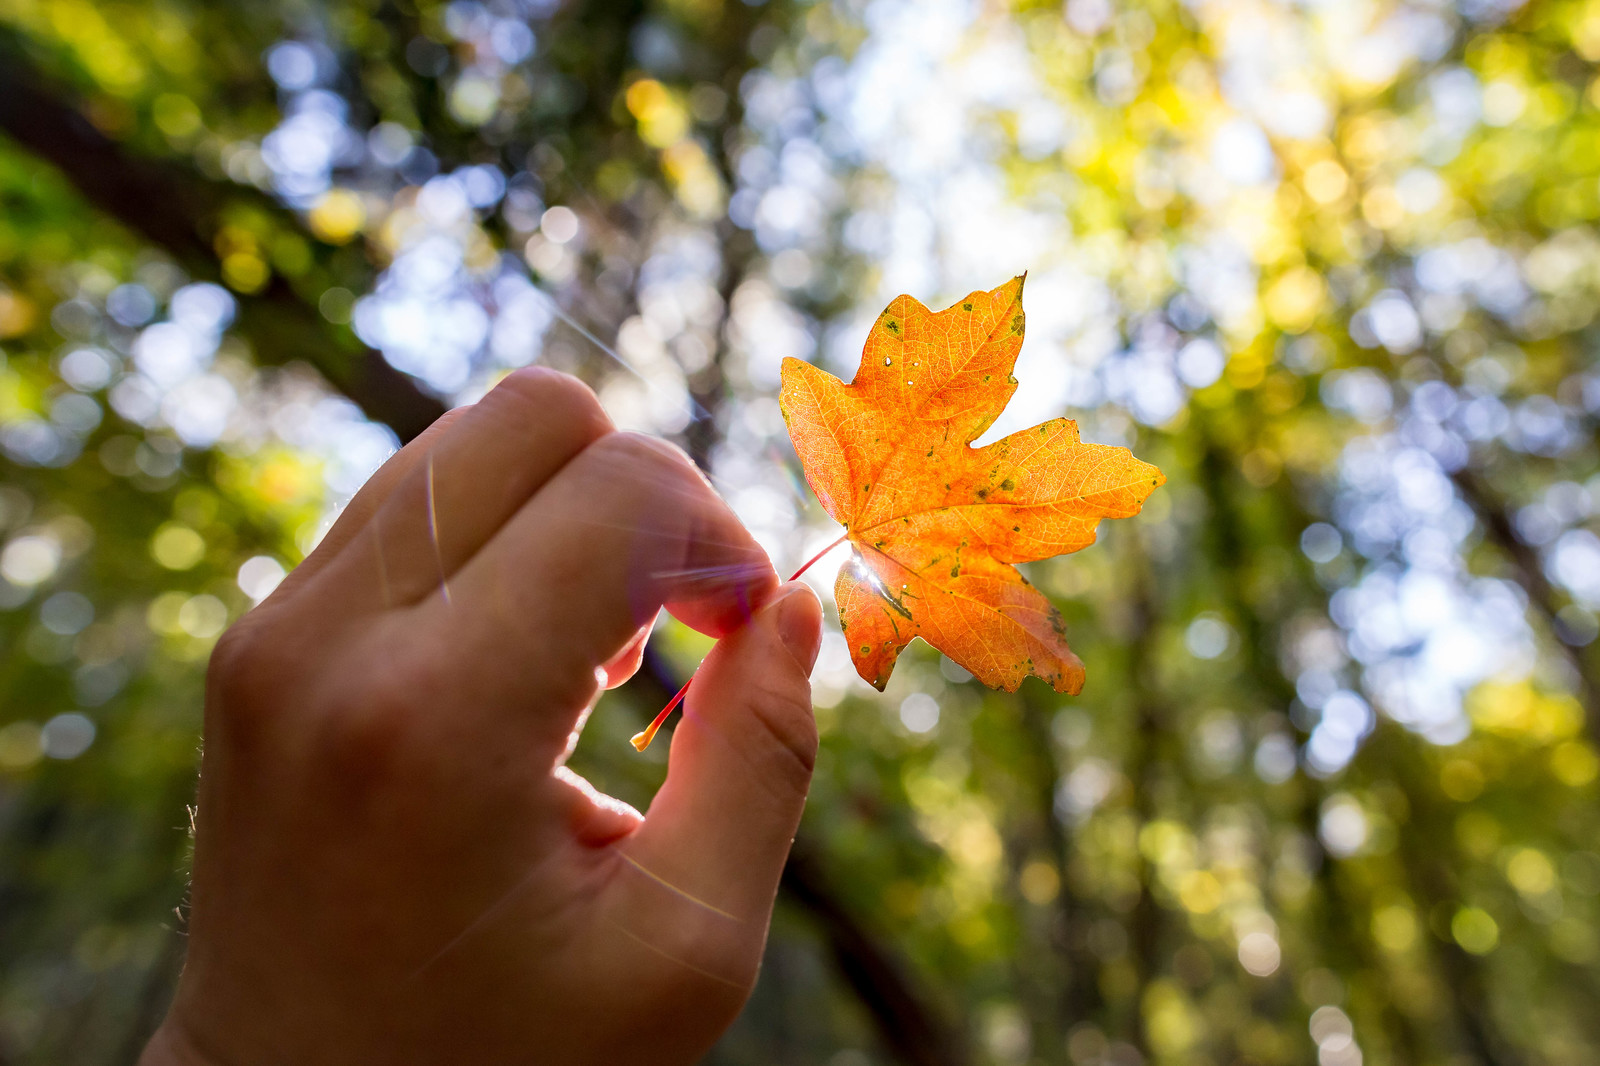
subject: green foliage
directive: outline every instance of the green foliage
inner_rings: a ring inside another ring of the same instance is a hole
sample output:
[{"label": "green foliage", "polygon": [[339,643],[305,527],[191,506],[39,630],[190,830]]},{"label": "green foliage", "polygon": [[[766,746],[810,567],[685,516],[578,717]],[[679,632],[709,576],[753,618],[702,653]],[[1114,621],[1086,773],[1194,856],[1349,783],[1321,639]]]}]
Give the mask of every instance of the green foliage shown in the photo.
[{"label": "green foliage", "polygon": [[[794,564],[838,535],[798,485],[774,401],[778,358],[797,353],[848,370],[887,286],[939,307],[1007,269],[1031,270],[1023,388],[1082,421],[1085,440],[1130,444],[1169,476],[1139,518],[1107,528],[1097,546],[1029,571],[1061,608],[1089,677],[1081,697],[987,691],[921,644],[908,650],[883,696],[853,677],[841,638],[830,633],[815,680],[823,754],[759,989],[711,1061],[722,1063],[1588,1063],[1600,1050],[1595,1002],[1600,951],[1600,679],[1596,314],[1600,283],[1600,10],[1589,4],[1018,3],[984,6],[652,0],[635,4],[0,0],[0,92],[25,84],[73,120],[40,143],[1,101],[0,278],[0,1061],[127,1062],[161,1014],[177,970],[204,663],[217,634],[305,553],[355,484],[403,432],[532,358],[590,380],[619,422],[677,436],[781,561]],[[641,679],[605,698],[573,760],[597,785],[643,808],[664,771],[665,745],[639,757],[624,742],[706,650],[700,639],[667,625]],[[278,135],[297,114],[334,115],[327,163],[290,173]],[[434,291],[404,289],[404,277],[433,247],[453,248]],[[500,325],[451,364],[426,362],[476,326],[468,305]],[[171,203],[116,198],[151,163]],[[413,350],[404,335],[450,313],[455,330]],[[425,309],[384,334],[377,309]]]}]

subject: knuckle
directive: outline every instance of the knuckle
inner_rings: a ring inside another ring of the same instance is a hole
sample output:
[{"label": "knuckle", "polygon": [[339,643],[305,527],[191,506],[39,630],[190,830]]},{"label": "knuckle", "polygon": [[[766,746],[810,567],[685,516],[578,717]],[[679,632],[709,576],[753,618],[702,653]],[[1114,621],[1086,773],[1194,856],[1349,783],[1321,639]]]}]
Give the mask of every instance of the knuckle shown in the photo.
[{"label": "knuckle", "polygon": [[402,715],[378,703],[348,706],[322,717],[315,732],[313,763],[326,769],[331,777],[352,784],[370,783],[393,775],[389,772],[396,764],[404,732]]},{"label": "knuckle", "polygon": [[373,706],[346,709],[340,713],[322,716],[307,733],[308,749],[305,764],[314,778],[336,783],[345,791],[355,793],[403,776],[399,769],[402,731],[395,716]]},{"label": "knuckle", "polygon": [[273,628],[252,611],[225,631],[214,646],[208,661],[206,683],[208,704],[232,720],[254,718],[270,710],[274,693],[282,690],[286,678],[294,675],[284,671],[291,665],[285,661],[283,642]]},{"label": "knuckle", "polygon": [[224,631],[212,649],[208,664],[208,680],[211,685],[226,691],[237,688],[248,672],[256,650],[255,627],[247,617]]},{"label": "knuckle", "polygon": [[437,704],[439,675],[428,654],[414,648],[374,655],[369,666],[337,680],[322,702],[314,739],[315,759],[349,781],[358,782],[385,776],[399,763],[412,730],[412,723]]}]

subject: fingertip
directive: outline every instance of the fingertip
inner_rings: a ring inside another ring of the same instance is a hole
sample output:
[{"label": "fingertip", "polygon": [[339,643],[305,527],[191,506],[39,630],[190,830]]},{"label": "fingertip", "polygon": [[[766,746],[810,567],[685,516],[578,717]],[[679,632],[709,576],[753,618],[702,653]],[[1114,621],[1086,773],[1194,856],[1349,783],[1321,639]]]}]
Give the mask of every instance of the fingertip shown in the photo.
[{"label": "fingertip", "polygon": [[653,625],[653,621],[642,626],[623,648],[600,668],[604,676],[603,686],[607,689],[614,689],[625,683],[635,675],[641,665],[645,645],[650,635]]},{"label": "fingertip", "polygon": [[819,653],[822,640],[823,612],[821,602],[813,590],[802,582],[791,582],[780,587],[772,607],[774,614],[773,622],[781,642],[804,674],[809,677]]},{"label": "fingertip", "polygon": [[576,839],[587,845],[599,847],[612,843],[633,833],[643,822],[643,817],[635,808],[623,801],[599,791],[586,779],[564,766],[554,769],[553,775],[558,787],[566,791],[568,823]]}]

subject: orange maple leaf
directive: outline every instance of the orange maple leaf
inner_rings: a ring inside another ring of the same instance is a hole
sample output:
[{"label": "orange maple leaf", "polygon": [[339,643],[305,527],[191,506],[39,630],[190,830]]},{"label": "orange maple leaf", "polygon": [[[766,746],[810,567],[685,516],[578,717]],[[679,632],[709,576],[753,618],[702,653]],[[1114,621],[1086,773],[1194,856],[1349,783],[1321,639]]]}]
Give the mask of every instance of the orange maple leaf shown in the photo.
[{"label": "orange maple leaf", "polygon": [[1164,478],[1158,468],[1134,458],[1127,448],[1081,443],[1075,421],[1058,418],[980,448],[970,446],[997,418],[1018,386],[1012,373],[1023,339],[1022,276],[990,292],[976,292],[938,314],[907,295],[893,300],[870,331],[856,377],[850,384],[793,357],[783,361],[780,405],[809,483],[827,512],[844,526],[856,556],[840,570],[835,591],[841,622],[858,674],[882,691],[901,650],[918,635],[991,687],[1014,691],[1030,673],[1062,692],[1078,693],[1085,669],[1066,643],[1062,621],[1049,600],[1026,581],[1013,565],[1076,551],[1094,542],[1099,519],[1132,516]]}]

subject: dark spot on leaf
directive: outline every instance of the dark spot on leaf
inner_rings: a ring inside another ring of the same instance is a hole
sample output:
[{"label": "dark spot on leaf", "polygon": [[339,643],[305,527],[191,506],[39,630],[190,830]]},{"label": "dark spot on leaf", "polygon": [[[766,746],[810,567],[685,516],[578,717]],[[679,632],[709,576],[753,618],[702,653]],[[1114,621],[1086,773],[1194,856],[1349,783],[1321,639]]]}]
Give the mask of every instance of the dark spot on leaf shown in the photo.
[{"label": "dark spot on leaf", "polygon": [[900,333],[900,327],[898,323],[892,320],[885,323],[886,328],[897,335]]},{"label": "dark spot on leaf", "polygon": [[862,645],[859,650],[861,655],[865,655],[870,654],[870,650],[871,650],[869,645]]},{"label": "dark spot on leaf", "polygon": [[1005,491],[1011,491],[1015,489],[1015,483],[1013,479],[1008,478],[1001,483],[1001,489]]},{"label": "dark spot on leaf", "polygon": [[981,500],[986,498],[988,494],[988,488],[977,489],[976,494],[977,498]]},{"label": "dark spot on leaf", "polygon": [[973,304],[970,302],[965,302],[962,306],[963,310],[971,312],[973,309]]},{"label": "dark spot on leaf", "polygon": [[1009,385],[1018,385],[1018,379],[1013,375],[1008,375],[1007,380]]},{"label": "dark spot on leaf", "polygon": [[1023,327],[1024,319],[1023,315],[1019,314],[1013,318],[1011,325],[1012,332],[1019,334],[1023,333]]},{"label": "dark spot on leaf", "polygon": [[[886,601],[891,608],[899,614],[908,620],[912,620],[913,616],[900,597],[886,594],[885,597]],[[891,624],[895,621],[890,617]],[[896,624],[896,630],[898,633],[898,625]]]},{"label": "dark spot on leaf", "polygon": [[1020,526],[1013,526],[1013,532],[1020,532]]},{"label": "dark spot on leaf", "polygon": [[955,578],[959,577],[960,570],[959,564],[950,570],[950,577]]}]

